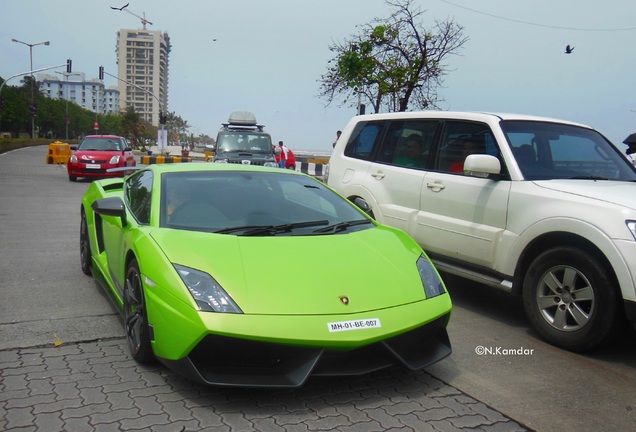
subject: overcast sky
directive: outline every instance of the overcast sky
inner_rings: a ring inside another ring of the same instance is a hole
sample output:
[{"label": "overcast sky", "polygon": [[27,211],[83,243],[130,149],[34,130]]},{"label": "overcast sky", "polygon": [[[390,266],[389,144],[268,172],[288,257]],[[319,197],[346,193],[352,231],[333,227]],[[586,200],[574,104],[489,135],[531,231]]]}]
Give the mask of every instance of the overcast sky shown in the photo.
[{"label": "overcast sky", "polygon": [[[169,70],[169,108],[193,125],[191,132],[214,136],[231,111],[251,110],[276,140],[284,140],[291,149],[330,151],[336,130],[343,128],[356,110],[318,99],[319,81],[331,56],[328,45],[346,40],[357,31],[355,25],[369,23],[374,17],[388,17],[392,9],[382,0],[119,0],[0,0],[0,75],[4,78],[29,70],[29,47],[10,41],[15,38],[31,44],[49,40],[51,45],[33,47],[34,69],[61,64],[71,57],[74,72],[84,72],[88,79],[97,77],[100,64],[110,73],[116,74],[116,31],[141,28],[141,20],[128,13],[111,10],[110,6],[122,6],[129,2],[128,10],[153,22],[147,28],[169,32],[172,47]],[[636,0],[535,0],[528,2],[504,0],[415,0],[424,11],[424,25],[449,18],[462,25],[469,40],[460,55],[447,58],[449,73],[439,93],[442,109],[508,112],[548,116],[581,122],[597,128],[622,149],[622,140],[636,129],[636,49]],[[570,56],[564,53],[567,44],[576,47]],[[106,76],[105,85],[118,85],[115,79]],[[19,84],[17,77],[10,85]]]}]

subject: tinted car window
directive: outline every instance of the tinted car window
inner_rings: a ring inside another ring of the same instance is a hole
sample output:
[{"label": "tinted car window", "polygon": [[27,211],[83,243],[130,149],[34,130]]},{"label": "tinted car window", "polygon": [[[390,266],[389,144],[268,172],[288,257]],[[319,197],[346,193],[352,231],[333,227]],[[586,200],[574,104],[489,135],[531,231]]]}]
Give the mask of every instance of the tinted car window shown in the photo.
[{"label": "tinted car window", "polygon": [[490,154],[494,156],[498,156],[495,140],[490,129],[487,125],[474,122],[454,121],[450,121],[445,123],[439,145],[436,152],[436,169],[440,171],[456,173],[460,174],[463,173],[463,164],[466,157],[471,154]]},{"label": "tinted car window", "polygon": [[150,171],[141,171],[129,177],[126,183],[126,190],[125,188],[127,204],[136,220],[142,224],[148,224],[150,221],[151,197],[152,193],[152,182],[153,176]]},{"label": "tinted car window", "polygon": [[[354,206],[320,182],[310,177],[263,172],[222,172],[198,171],[196,172],[162,173],[162,212],[161,226],[178,229],[196,230],[236,235],[257,235],[245,233],[257,227],[271,227],[286,224],[320,222],[309,226],[294,228],[293,230],[274,233],[278,235],[298,235],[323,234],[314,230],[330,225],[357,220],[365,219],[364,215]],[[374,225],[370,224],[353,227],[349,230],[366,229]],[[257,231],[258,235],[273,235],[270,231]],[[242,231],[233,228],[249,227]]]},{"label": "tinted car window", "polygon": [[439,123],[437,120],[407,120],[405,121],[393,121],[389,123],[378,157],[378,161],[410,168],[422,168],[426,167],[429,155],[429,151],[432,146]]},{"label": "tinted car window", "polygon": [[611,180],[632,181],[636,180],[636,173],[633,166],[625,161],[619,151],[600,134],[594,130],[574,126],[543,122],[517,121],[504,121],[502,127],[524,177],[530,180],[597,177]]},{"label": "tinted car window", "polygon": [[347,156],[370,161],[374,147],[378,139],[383,123],[381,122],[364,122],[357,124],[347,143],[344,153]]}]

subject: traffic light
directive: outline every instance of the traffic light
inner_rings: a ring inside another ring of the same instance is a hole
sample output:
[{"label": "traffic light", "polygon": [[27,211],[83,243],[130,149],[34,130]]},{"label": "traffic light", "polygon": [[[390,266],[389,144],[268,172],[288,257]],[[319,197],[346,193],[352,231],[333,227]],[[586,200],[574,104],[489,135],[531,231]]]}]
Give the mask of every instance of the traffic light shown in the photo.
[{"label": "traffic light", "polygon": [[167,116],[161,112],[160,113],[160,124],[166,124],[167,122]]},{"label": "traffic light", "polygon": [[72,61],[71,59],[67,59],[66,70],[67,73],[72,73]]},{"label": "traffic light", "polygon": [[29,106],[29,112],[32,117],[36,116],[36,113],[37,107],[35,103],[30,103]]},{"label": "traffic light", "polygon": [[105,67],[101,66],[99,68],[99,79],[102,80],[104,79],[104,68]]}]

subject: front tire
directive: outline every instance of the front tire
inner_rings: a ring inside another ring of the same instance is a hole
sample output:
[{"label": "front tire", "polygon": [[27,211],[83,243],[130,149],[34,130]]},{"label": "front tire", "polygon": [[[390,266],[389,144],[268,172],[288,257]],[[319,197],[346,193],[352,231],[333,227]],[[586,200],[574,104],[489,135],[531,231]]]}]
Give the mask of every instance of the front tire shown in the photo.
[{"label": "front tire", "polygon": [[583,351],[592,349],[606,342],[617,332],[621,321],[620,304],[613,281],[608,275],[612,272],[591,254],[573,247],[555,247],[540,254],[534,259],[529,267],[524,280],[523,289],[524,308],[529,320],[540,335],[551,344],[572,351]]},{"label": "front tire", "polygon": [[139,267],[135,258],[130,263],[127,271],[123,295],[124,299],[124,322],[125,330],[130,352],[133,358],[140,363],[149,363],[153,362],[155,358],[152,350],[150,338],[150,331],[148,323],[145,297]]}]

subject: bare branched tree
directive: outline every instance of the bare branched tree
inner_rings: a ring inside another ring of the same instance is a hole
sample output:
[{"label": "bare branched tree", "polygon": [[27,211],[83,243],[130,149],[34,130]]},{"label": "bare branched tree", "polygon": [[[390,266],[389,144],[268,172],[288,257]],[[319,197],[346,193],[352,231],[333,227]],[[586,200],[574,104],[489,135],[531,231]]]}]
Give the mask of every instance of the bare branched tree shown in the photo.
[{"label": "bare branched tree", "polygon": [[375,112],[388,111],[405,111],[412,108],[419,109],[436,108],[439,101],[437,91],[448,71],[445,61],[448,56],[456,54],[469,39],[463,35],[463,28],[452,20],[438,21],[429,30],[420,22],[424,11],[413,7],[414,0],[385,0],[395,11],[386,19],[375,18],[372,22],[360,26],[360,33],[341,43],[335,43],[329,47],[335,56],[329,62],[327,71],[320,79],[320,97],[326,99],[328,105],[339,99],[342,105],[355,106],[360,102],[369,104]]}]

